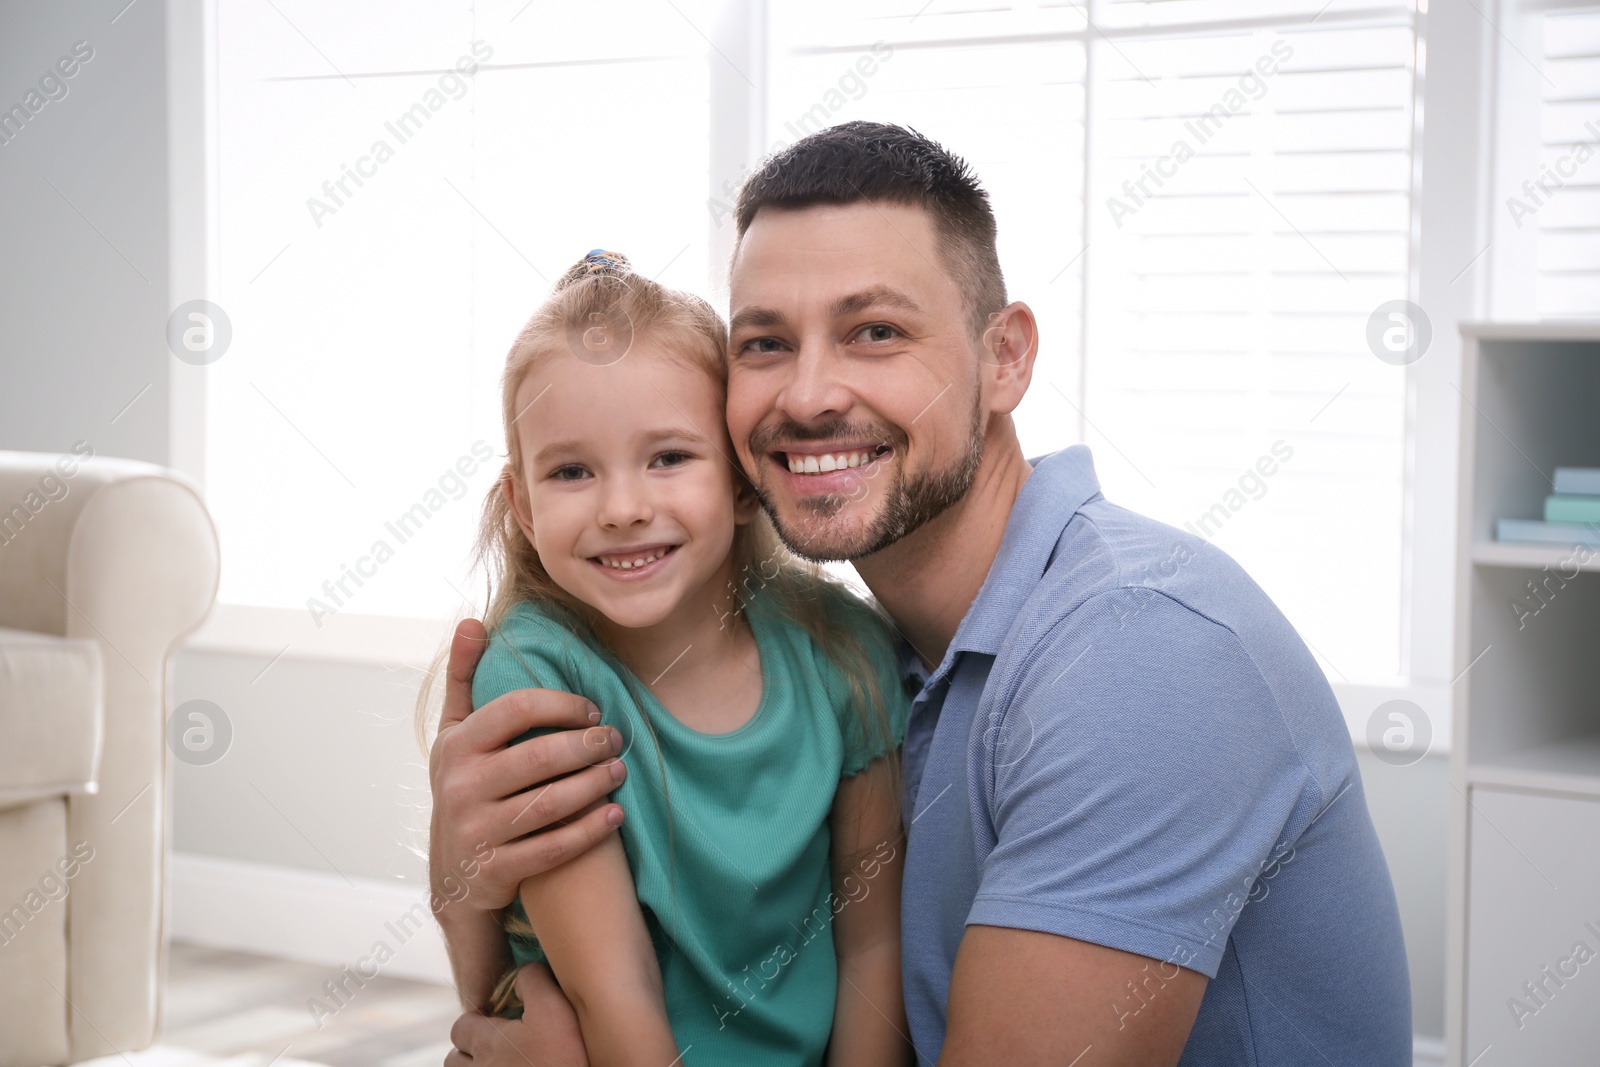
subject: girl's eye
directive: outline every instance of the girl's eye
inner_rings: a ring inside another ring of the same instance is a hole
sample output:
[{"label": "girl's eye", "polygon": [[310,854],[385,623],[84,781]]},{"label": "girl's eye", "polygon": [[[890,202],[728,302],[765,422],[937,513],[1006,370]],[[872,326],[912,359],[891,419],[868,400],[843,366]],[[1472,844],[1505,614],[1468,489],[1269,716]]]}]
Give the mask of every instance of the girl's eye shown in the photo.
[{"label": "girl's eye", "polygon": [[694,457],[685,451],[673,450],[658,454],[653,461],[651,466],[660,467],[670,467],[680,465],[690,460]]},{"label": "girl's eye", "polygon": [[553,480],[562,481],[576,481],[588,476],[588,472],[582,467],[575,464],[567,464],[559,467],[552,471],[550,476]]},{"label": "girl's eye", "polygon": [[857,332],[857,337],[870,342],[882,342],[894,339],[898,334],[898,330],[890,325],[878,323],[864,327]]}]

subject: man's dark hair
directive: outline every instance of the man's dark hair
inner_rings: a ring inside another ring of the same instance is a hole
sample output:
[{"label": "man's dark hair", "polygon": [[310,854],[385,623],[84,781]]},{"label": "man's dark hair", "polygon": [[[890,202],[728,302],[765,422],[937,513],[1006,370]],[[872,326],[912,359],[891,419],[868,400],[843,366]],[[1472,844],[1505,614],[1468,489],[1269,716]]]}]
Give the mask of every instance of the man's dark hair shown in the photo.
[{"label": "man's dark hair", "polygon": [[1007,305],[1006,291],[996,249],[996,224],[989,198],[965,161],[913,129],[883,123],[852,121],[815,132],[772,156],[741,187],[736,208],[737,232],[741,239],[762,207],[797,208],[820,204],[887,202],[923,207],[932,218],[944,267],[965,293],[973,337],[981,338],[990,314]]}]

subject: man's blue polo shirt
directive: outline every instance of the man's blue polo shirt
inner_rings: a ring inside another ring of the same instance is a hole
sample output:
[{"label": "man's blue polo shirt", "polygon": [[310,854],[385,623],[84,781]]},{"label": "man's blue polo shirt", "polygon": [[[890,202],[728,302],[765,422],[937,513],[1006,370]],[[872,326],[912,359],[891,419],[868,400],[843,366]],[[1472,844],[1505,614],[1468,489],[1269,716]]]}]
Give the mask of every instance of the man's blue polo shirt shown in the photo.
[{"label": "man's blue polo shirt", "polygon": [[[1267,596],[1229,556],[1198,538],[1110,504],[1101,496],[1088,449],[1078,445],[1039,461],[1016,502],[998,555],[947,654],[912,707],[904,750],[909,836],[903,905],[905,994],[919,1063],[932,1067],[944,1044],[949,985],[958,947],[969,923],[1041,931],[1120,949],[1153,960],[1135,989],[1105,1003],[1071,1006],[1130,1027],[1180,965],[1211,979],[1179,1067],[1398,1067],[1411,1063],[1411,1011],[1406,957],[1391,880],[1369,817],[1351,742],[1333,693],[1303,642]],[[1081,1050],[1062,1049],[1064,1064]]]}]

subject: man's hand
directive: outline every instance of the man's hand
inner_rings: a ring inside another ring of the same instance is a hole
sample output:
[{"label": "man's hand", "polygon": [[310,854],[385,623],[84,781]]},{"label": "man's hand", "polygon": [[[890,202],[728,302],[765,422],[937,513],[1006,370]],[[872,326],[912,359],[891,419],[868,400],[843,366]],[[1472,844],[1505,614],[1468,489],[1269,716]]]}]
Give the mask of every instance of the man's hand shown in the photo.
[{"label": "man's hand", "polygon": [[[471,698],[471,678],[488,640],[478,620],[466,620],[457,626],[450,651],[445,698],[438,733],[430,755],[430,778],[433,803],[430,839],[430,882],[440,923],[463,908],[484,913],[510,905],[522,880],[552,869],[587,850],[622,823],[622,808],[602,801],[625,778],[625,768],[615,757],[621,750],[621,737],[613,728],[597,726],[599,712],[581,696],[549,690],[520,690],[504,694],[473,713]],[[565,732],[544,735],[507,748],[509,742],[531,727],[571,727]]]},{"label": "man's hand", "polygon": [[476,1013],[462,1014],[452,1028],[451,1039],[454,1048],[445,1058],[444,1067],[542,1067],[589,1067],[576,1014],[544,964],[531,964],[519,969],[515,988],[525,1007],[523,1020],[492,1019]]}]

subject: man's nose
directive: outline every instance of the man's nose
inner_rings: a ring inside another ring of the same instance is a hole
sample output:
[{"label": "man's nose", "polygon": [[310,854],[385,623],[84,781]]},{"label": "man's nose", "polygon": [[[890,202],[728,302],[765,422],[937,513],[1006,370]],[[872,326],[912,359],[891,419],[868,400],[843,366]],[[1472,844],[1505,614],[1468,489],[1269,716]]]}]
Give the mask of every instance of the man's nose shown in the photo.
[{"label": "man's nose", "polygon": [[804,342],[792,365],[792,371],[777,399],[777,407],[792,421],[804,424],[845,416],[853,405],[852,394],[845,377],[845,364],[828,342],[820,340]]}]

